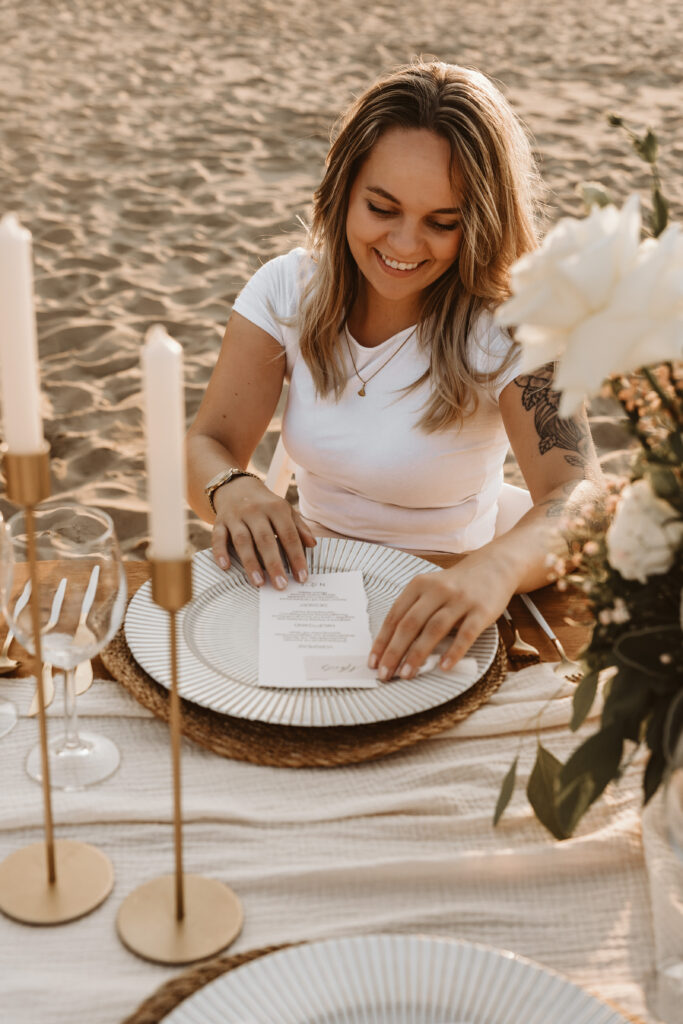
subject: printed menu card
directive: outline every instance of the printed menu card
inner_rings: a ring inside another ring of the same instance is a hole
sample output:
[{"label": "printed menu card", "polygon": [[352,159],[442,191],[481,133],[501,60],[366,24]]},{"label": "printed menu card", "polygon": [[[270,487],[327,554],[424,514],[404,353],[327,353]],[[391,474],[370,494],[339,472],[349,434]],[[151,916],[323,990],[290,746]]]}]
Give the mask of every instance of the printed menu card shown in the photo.
[{"label": "printed menu card", "polygon": [[360,569],[348,572],[312,573],[305,584],[291,583],[285,590],[279,591],[268,583],[259,590],[259,685],[268,687],[297,688],[337,687],[342,688],[372,688],[380,685],[375,672],[366,666],[372,642],[368,619],[367,598]]}]

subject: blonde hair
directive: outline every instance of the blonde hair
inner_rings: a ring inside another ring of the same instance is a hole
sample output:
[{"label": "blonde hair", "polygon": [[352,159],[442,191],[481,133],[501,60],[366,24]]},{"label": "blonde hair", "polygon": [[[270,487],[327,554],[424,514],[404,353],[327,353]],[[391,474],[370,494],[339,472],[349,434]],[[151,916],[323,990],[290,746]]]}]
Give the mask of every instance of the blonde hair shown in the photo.
[{"label": "blonde hair", "polygon": [[321,183],[315,194],[308,244],[316,266],[304,293],[298,316],[301,354],[312,374],[318,395],[342,394],[347,378],[340,335],[359,291],[360,273],[346,241],[346,220],[351,188],[361,167],[382,134],[390,128],[427,129],[448,141],[450,147],[453,185],[458,170],[463,187],[461,248],[454,264],[425,291],[417,337],[430,348],[430,369],[407,390],[411,390],[429,378],[433,391],[419,425],[430,432],[459,423],[478,406],[477,388],[494,382],[513,356],[494,374],[477,374],[468,366],[467,338],[481,310],[492,310],[509,295],[509,269],[514,260],[537,245],[535,221],[538,176],[525,130],[502,95],[481,72],[454,65],[419,62],[403,67],[381,79],[354,102],[337,123]]}]

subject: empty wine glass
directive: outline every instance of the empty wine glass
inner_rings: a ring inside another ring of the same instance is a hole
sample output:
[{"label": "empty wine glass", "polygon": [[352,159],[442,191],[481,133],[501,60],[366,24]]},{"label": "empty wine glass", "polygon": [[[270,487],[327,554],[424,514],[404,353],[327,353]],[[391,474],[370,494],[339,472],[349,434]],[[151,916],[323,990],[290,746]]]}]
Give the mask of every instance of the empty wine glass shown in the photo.
[{"label": "empty wine glass", "polygon": [[[113,637],[123,618],[126,598],[125,574],[111,517],[101,510],[74,503],[44,504],[34,510],[36,565],[33,586],[39,589],[42,662],[65,672],[64,700],[65,704],[64,733],[48,743],[51,785],[64,790],[80,789],[99,782],[113,774],[120,762],[119,750],[110,739],[90,731],[78,732],[74,673],[77,666],[97,654]],[[26,511],[19,511],[7,522],[2,547],[2,577],[1,584],[3,611],[18,640],[31,654],[35,653],[31,601],[19,612],[21,594],[29,577],[29,555]],[[26,765],[28,774],[37,781],[43,780],[40,744],[29,752]]]},{"label": "empty wine glass", "polygon": [[[12,730],[17,721],[17,712],[14,703],[4,698],[0,698],[0,739]],[[1,511],[0,514],[0,532],[4,531],[5,525]]]}]

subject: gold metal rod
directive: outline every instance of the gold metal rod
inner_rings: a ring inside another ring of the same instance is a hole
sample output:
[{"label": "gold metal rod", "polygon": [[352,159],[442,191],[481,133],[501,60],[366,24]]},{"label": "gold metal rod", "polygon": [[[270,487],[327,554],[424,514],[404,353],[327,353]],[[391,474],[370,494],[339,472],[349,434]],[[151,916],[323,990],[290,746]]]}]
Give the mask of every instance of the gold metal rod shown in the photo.
[{"label": "gold metal rod", "polygon": [[175,884],[176,908],[176,920],[180,922],[185,916],[183,870],[182,843],[181,783],[180,770],[180,701],[178,692],[176,611],[169,611],[172,683],[170,705],[170,724],[172,755],[173,781],[175,860],[176,867]]},{"label": "gold metal rod", "polygon": [[40,592],[37,568],[37,559],[35,533],[34,510],[32,505],[27,505],[25,509],[27,532],[30,578],[32,586],[30,602],[35,650],[35,660],[39,709],[39,716],[45,827],[45,838],[48,880],[52,886],[56,881],[55,853],[52,815],[46,716],[43,681],[43,668],[40,611]]}]

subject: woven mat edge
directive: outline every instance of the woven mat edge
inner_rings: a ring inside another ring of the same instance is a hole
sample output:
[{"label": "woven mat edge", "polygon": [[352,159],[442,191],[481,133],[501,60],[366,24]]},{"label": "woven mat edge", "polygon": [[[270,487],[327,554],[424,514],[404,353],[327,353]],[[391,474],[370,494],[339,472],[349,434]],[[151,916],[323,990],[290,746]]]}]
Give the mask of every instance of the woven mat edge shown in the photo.
[{"label": "woven mat edge", "polygon": [[[388,722],[350,726],[308,727],[278,725],[225,715],[181,698],[181,726],[183,735],[219,755],[262,765],[289,767],[335,767],[380,758],[439,733],[467,717],[487,700],[503,682],[508,666],[504,644],[500,638],[492,664],[482,678],[463,694],[437,707]],[[123,626],[101,655],[102,661],[113,677],[155,716],[168,722],[170,693],[140,667],[127,646]]]}]

